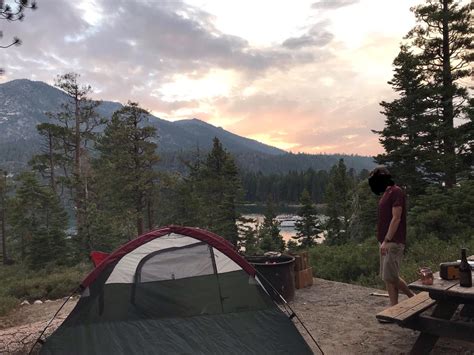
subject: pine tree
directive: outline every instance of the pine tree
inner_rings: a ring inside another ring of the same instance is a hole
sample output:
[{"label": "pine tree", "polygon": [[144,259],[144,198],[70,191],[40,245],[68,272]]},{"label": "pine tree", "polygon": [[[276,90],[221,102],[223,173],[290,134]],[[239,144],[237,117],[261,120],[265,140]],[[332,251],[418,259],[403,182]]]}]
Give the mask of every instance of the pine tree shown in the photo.
[{"label": "pine tree", "polygon": [[312,247],[315,243],[315,239],[322,231],[319,219],[317,215],[317,211],[312,202],[309,192],[305,189],[301,194],[300,203],[302,206],[298,212],[298,216],[300,216],[302,220],[297,221],[295,227],[297,232],[294,239],[299,240],[301,247],[306,248]]},{"label": "pine tree", "polygon": [[61,183],[61,192],[63,192],[65,179],[68,175],[67,167],[70,162],[64,152],[65,145],[63,144],[66,137],[68,137],[70,133],[67,128],[56,124],[45,123],[37,125],[38,133],[42,136],[44,141],[41,154],[33,156],[29,163],[35,171],[39,172],[43,177],[49,180],[52,190],[57,193],[58,173]]},{"label": "pine tree", "polygon": [[367,179],[364,179],[355,186],[352,195],[351,214],[349,226],[350,235],[350,239],[357,242],[360,242],[368,238],[373,238],[376,232],[377,216],[377,209],[378,199],[376,195],[371,192]]},{"label": "pine tree", "polygon": [[260,240],[260,249],[265,252],[270,251],[278,251],[283,252],[285,249],[285,242],[280,234],[279,225],[278,221],[276,220],[276,216],[275,207],[272,200],[270,198],[267,200],[266,209],[264,215],[264,220],[262,225],[258,231],[258,236]]},{"label": "pine tree", "polygon": [[384,129],[380,131],[372,131],[380,135],[380,142],[386,152],[377,156],[376,161],[380,164],[387,165],[399,184],[405,186],[408,192],[416,195],[422,193],[427,181],[434,178],[428,174],[432,169],[427,154],[429,150],[437,149],[429,137],[430,119],[427,111],[431,104],[428,98],[430,92],[426,86],[426,76],[421,64],[421,59],[412,53],[407,46],[402,46],[400,52],[394,61],[395,71],[394,77],[389,83],[400,96],[391,102],[380,102],[383,109],[382,113],[386,116]]},{"label": "pine tree", "polygon": [[238,232],[236,223],[239,217],[236,207],[241,195],[241,182],[239,176],[238,170],[232,157],[223,147],[218,139],[214,138],[213,143],[213,147],[211,151],[203,162],[197,161],[192,168],[188,181],[189,187],[188,192],[190,192],[189,201],[194,201],[196,218],[193,218],[200,227],[208,229],[224,237],[237,247],[238,239]]},{"label": "pine tree", "polygon": [[464,123],[457,127],[459,134],[457,145],[459,148],[457,156],[461,167],[461,170],[458,175],[459,180],[463,180],[472,179],[474,172],[474,103],[474,98],[470,98],[465,108],[465,113],[468,121]]},{"label": "pine tree", "polygon": [[456,120],[464,123],[466,119],[471,122],[472,118],[467,115],[465,108],[468,103],[469,92],[463,79],[468,78],[473,74],[472,63],[474,59],[473,45],[474,35],[471,17],[471,4],[466,4],[462,7],[457,0],[426,0],[425,4],[417,6],[413,9],[418,25],[408,33],[407,38],[420,52],[420,57],[430,91],[428,97],[432,100],[429,112],[431,117],[430,134],[432,141],[436,143],[430,151],[428,160],[435,163],[431,165],[432,173],[438,175],[438,182],[451,189],[456,183],[458,174],[470,170],[472,166],[466,166],[459,153],[464,150],[467,143],[463,134],[465,127],[456,125]]},{"label": "pine tree", "polygon": [[67,227],[67,215],[60,203],[58,196],[48,187],[41,186],[35,176],[31,173],[22,173],[18,179],[20,185],[17,190],[16,194],[11,203],[10,224],[12,228],[13,238],[16,242],[21,261],[26,262],[32,268],[40,268],[50,263],[62,263],[66,257],[66,239],[65,230]]},{"label": "pine tree", "polygon": [[350,235],[349,230],[351,211],[351,205],[353,182],[349,176],[343,159],[340,159],[338,164],[331,169],[329,176],[329,181],[326,189],[325,198],[327,206],[326,209],[326,214],[328,218],[325,226],[327,234],[326,242],[333,245],[338,245],[346,243],[348,240]]},{"label": "pine tree", "polygon": [[259,247],[259,241],[256,228],[254,227],[258,221],[252,218],[246,218],[241,216],[238,220],[238,231],[239,235],[238,250],[244,250],[246,255],[257,255],[261,251]]},{"label": "pine tree", "polygon": [[[153,141],[156,136],[156,129],[150,126],[143,125],[149,114],[147,110],[141,109],[137,103],[130,102],[125,106],[114,113],[111,120],[107,125],[102,136],[98,141],[96,148],[100,153],[100,157],[94,164],[96,172],[96,190],[101,204],[100,208],[112,212],[116,218],[122,219],[122,224],[133,220],[135,224],[134,234],[141,235],[144,231],[144,220],[152,218],[147,210],[154,191],[157,175],[154,169],[158,161],[158,157],[156,153],[156,145]],[[154,223],[149,221],[149,225]]]},{"label": "pine tree", "polygon": [[[17,1],[5,1],[1,0],[0,3],[0,19],[5,20],[9,22],[19,21],[23,21],[25,17],[25,10],[28,9],[36,10],[38,8],[36,1],[25,0]],[[22,44],[21,39],[15,36],[7,45],[0,44],[0,48],[4,49],[13,46],[18,46]],[[0,38],[4,37],[3,36],[3,31],[0,31]],[[1,76],[4,72],[3,67],[0,71]]]},{"label": "pine tree", "polygon": [[92,90],[90,86],[79,84],[79,74],[73,73],[67,73],[56,78],[55,86],[64,92],[65,98],[58,112],[47,113],[50,118],[57,123],[39,125],[38,130],[44,138],[46,148],[43,153],[32,158],[31,163],[35,169],[43,173],[47,172],[51,187],[56,190],[56,183],[58,179],[66,185],[73,200],[80,248],[86,251],[91,249],[90,238],[85,228],[89,223],[87,219],[90,200],[89,195],[90,186],[88,186],[92,173],[90,166],[90,146],[97,139],[96,128],[106,122],[95,113],[100,101],[92,100],[88,97]]}]

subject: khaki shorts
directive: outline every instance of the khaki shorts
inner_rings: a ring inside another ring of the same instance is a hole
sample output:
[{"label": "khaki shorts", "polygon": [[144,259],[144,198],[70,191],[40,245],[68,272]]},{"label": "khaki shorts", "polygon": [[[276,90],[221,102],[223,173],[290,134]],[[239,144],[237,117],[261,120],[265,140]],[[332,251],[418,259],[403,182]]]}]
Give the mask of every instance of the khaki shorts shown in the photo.
[{"label": "khaki shorts", "polygon": [[389,282],[394,282],[398,279],[399,275],[400,265],[403,257],[404,251],[404,244],[392,242],[387,243],[388,252],[384,255],[380,255],[380,276],[384,281]]}]

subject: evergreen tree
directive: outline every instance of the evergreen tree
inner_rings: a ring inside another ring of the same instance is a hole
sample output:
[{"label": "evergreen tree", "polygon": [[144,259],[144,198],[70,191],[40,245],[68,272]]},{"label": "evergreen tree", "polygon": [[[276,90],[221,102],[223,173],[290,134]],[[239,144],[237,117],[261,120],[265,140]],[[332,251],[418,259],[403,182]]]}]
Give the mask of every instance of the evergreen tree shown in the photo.
[{"label": "evergreen tree", "polygon": [[[125,106],[114,113],[111,120],[106,127],[96,146],[101,155],[94,164],[96,172],[95,180],[99,204],[99,209],[106,210],[114,216],[122,220],[121,225],[125,224],[124,231],[129,232],[127,225],[133,219],[135,226],[134,230],[129,235],[141,235],[144,231],[144,220],[152,218],[147,209],[150,205],[156,181],[157,174],[154,170],[159,158],[156,153],[156,144],[152,141],[156,136],[156,129],[150,126],[145,126],[144,122],[150,113],[142,108],[136,103],[130,102]],[[149,221],[148,225],[153,225],[153,221]]]},{"label": "evergreen tree", "polygon": [[399,184],[405,186],[408,192],[414,194],[419,194],[423,192],[427,181],[434,178],[428,174],[431,169],[427,153],[431,149],[435,149],[434,144],[429,138],[430,118],[426,112],[431,104],[428,98],[429,92],[426,86],[426,75],[421,65],[421,59],[410,51],[408,47],[402,46],[400,52],[394,61],[395,71],[394,77],[389,83],[400,96],[391,102],[380,102],[384,109],[382,113],[386,116],[384,129],[380,131],[372,131],[380,135],[380,142],[386,151],[375,158],[379,164],[387,165],[392,173],[396,177]]},{"label": "evergreen tree", "polygon": [[[25,0],[17,1],[5,1],[1,0],[0,3],[0,19],[5,20],[9,22],[18,21],[22,21],[25,17],[25,10],[28,9],[37,10],[37,5],[36,1]],[[15,36],[9,43],[5,45],[1,44],[0,48],[4,49],[13,46],[18,46],[22,44],[21,39]],[[3,31],[0,31],[0,38],[4,37],[3,36]],[[4,69],[0,69],[0,75],[4,73]]]},{"label": "evergreen tree", "polygon": [[374,237],[376,233],[377,217],[377,208],[378,200],[377,196],[370,191],[367,179],[362,180],[354,188],[352,196],[351,214],[349,226],[350,234],[350,239],[357,242],[360,242],[366,239]]},{"label": "evergreen tree", "polygon": [[312,199],[317,203],[322,203],[325,188],[327,183],[328,175],[325,170],[316,171],[310,168],[305,171],[290,171],[285,174],[277,174],[263,175],[260,171],[259,173],[249,172],[244,174],[242,178],[242,182],[245,192],[245,200],[249,202],[265,202],[270,194],[274,202],[298,202],[300,196],[303,190],[307,189],[310,194]]},{"label": "evergreen tree", "polygon": [[[473,46],[474,34],[471,17],[471,4],[460,5],[459,1],[451,0],[426,0],[425,4],[417,6],[412,9],[415,15],[418,25],[408,33],[407,38],[420,53],[420,58],[424,72],[427,76],[427,81],[430,92],[427,96],[431,100],[429,134],[431,140],[435,143],[429,151],[428,161],[433,162],[429,165],[433,175],[438,175],[437,183],[445,184],[449,189],[455,185],[459,174],[471,169],[471,166],[466,166],[460,154],[466,147],[467,143],[464,136],[465,125],[456,125],[456,121],[471,123],[472,117],[466,114],[465,108],[468,103],[469,95],[466,83],[463,79],[471,77],[473,72],[472,65],[474,58]],[[472,147],[468,149],[472,152]]]},{"label": "evergreen tree", "polygon": [[283,252],[285,249],[285,242],[280,234],[279,225],[278,221],[276,219],[275,207],[271,199],[267,199],[266,209],[264,215],[264,220],[262,225],[259,229],[258,234],[260,241],[260,249],[265,252],[270,251],[278,251]]},{"label": "evergreen tree", "polygon": [[461,166],[464,167],[459,173],[458,176],[460,180],[472,179],[474,175],[474,97],[471,97],[468,102],[465,108],[465,113],[467,118],[467,122],[463,123],[457,128],[460,134],[458,138],[457,146],[459,147],[458,155],[457,156],[459,160]]},{"label": "evergreen tree", "polygon": [[254,226],[256,224],[256,220],[252,218],[246,218],[241,216],[238,220],[238,229],[239,237],[238,250],[244,250],[246,255],[258,255],[261,251],[259,247],[259,241],[256,230]]},{"label": "evergreen tree", "polygon": [[297,242],[293,240],[289,240],[287,243],[287,249],[289,253],[296,253],[298,251],[299,247]]},{"label": "evergreen tree", "polygon": [[301,195],[300,202],[302,206],[298,212],[298,216],[300,216],[302,220],[297,221],[295,227],[297,232],[294,238],[300,241],[300,245],[304,248],[308,248],[314,246],[315,242],[314,238],[317,238],[318,234],[322,231],[319,219],[317,215],[317,211],[312,202],[309,192],[305,189]]},{"label": "evergreen tree", "polygon": [[239,217],[236,206],[241,194],[241,183],[236,165],[233,158],[223,147],[218,139],[214,137],[213,144],[213,148],[204,161],[197,161],[191,168],[190,176],[187,180],[188,185],[185,189],[186,195],[186,199],[192,203],[195,208],[191,213],[195,213],[192,219],[199,227],[208,229],[222,236],[231,242],[235,246],[237,246],[238,240],[238,232],[236,223]]},{"label": "evergreen tree", "polygon": [[443,189],[437,186],[429,187],[426,194],[418,197],[413,203],[413,207],[409,212],[409,217],[410,225],[415,235],[421,238],[425,238],[431,235],[443,240],[450,240],[456,236],[472,238],[474,222],[474,215],[471,208],[474,204],[474,180],[466,180],[459,183],[451,189]]},{"label": "evergreen tree", "polygon": [[60,179],[68,188],[74,204],[77,231],[81,246],[84,251],[90,250],[91,246],[89,241],[90,237],[85,227],[89,224],[87,219],[90,200],[89,195],[90,186],[88,186],[92,173],[90,165],[90,145],[97,139],[96,128],[106,122],[96,114],[96,109],[100,102],[88,98],[92,90],[90,86],[79,85],[79,75],[75,73],[68,73],[57,77],[54,85],[64,92],[65,98],[58,112],[48,113],[49,117],[57,123],[39,125],[38,129],[45,141],[46,148],[43,153],[32,158],[31,163],[35,169],[43,173],[47,172],[51,187],[56,188],[56,168],[60,173]]},{"label": "evergreen tree", "polygon": [[326,212],[328,219],[325,226],[327,234],[326,238],[326,242],[333,245],[338,245],[346,243],[348,240],[350,235],[349,230],[351,211],[351,205],[353,186],[353,181],[349,176],[343,159],[340,159],[338,164],[331,169],[329,176],[329,180],[325,195],[326,205],[327,203]]},{"label": "evergreen tree", "polygon": [[43,138],[42,154],[38,154],[32,157],[29,163],[35,171],[39,172],[43,177],[49,180],[52,190],[57,193],[58,174],[61,181],[61,193],[63,190],[65,179],[68,175],[67,167],[69,162],[67,157],[64,153],[64,138],[70,134],[66,128],[55,124],[45,123],[37,125],[38,132]]},{"label": "evergreen tree", "polygon": [[41,186],[35,176],[31,173],[23,173],[18,179],[20,185],[17,189],[15,197],[12,199],[9,218],[12,229],[13,238],[16,242],[16,246],[22,262],[26,262],[32,268],[40,268],[50,263],[63,263],[66,256],[66,239],[65,230],[67,227],[67,215],[60,203],[59,199],[50,188]]}]

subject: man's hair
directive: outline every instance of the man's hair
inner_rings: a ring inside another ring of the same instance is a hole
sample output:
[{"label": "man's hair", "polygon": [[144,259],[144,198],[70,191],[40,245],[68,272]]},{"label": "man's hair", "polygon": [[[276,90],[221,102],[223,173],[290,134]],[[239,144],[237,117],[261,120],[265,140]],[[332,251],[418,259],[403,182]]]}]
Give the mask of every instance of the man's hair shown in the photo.
[{"label": "man's hair", "polygon": [[369,177],[386,175],[391,176],[390,172],[389,171],[385,166],[381,165],[375,168],[370,172]]}]

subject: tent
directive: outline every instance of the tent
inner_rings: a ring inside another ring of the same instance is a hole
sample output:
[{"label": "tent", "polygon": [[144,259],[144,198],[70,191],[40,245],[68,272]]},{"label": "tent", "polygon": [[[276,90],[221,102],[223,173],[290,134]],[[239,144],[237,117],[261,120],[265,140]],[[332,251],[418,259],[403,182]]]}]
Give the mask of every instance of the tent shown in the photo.
[{"label": "tent", "polygon": [[76,306],[60,327],[45,341],[41,349],[40,354],[252,354],[312,354],[311,350],[289,317],[278,308],[256,275],[256,270],[236,252],[231,244],[215,234],[196,228],[170,226],[147,233],[127,243],[109,255],[98,255],[98,265],[84,280],[81,285],[82,294]]}]

